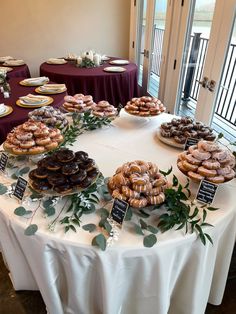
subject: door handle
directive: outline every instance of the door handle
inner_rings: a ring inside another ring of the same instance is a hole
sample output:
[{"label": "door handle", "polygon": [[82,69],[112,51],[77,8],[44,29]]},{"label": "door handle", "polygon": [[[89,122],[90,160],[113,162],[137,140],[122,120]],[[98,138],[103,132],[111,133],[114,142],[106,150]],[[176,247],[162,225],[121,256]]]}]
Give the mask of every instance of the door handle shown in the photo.
[{"label": "door handle", "polygon": [[210,92],[214,92],[215,91],[216,81],[212,80],[211,79],[208,83],[208,86],[207,87]]},{"label": "door handle", "polygon": [[203,88],[208,88],[208,81],[209,81],[208,77],[203,77],[203,80],[202,81],[196,80],[200,85],[202,85]]}]

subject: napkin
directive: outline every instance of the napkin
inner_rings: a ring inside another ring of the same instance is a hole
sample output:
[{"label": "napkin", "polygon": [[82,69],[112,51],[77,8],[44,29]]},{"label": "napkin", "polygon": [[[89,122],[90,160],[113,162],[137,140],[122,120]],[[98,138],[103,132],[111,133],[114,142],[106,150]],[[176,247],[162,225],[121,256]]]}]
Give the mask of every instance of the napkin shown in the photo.
[{"label": "napkin", "polygon": [[28,94],[29,95],[19,97],[20,101],[26,104],[41,104],[47,102],[48,98],[49,97],[44,96]]},{"label": "napkin", "polygon": [[25,64],[24,60],[19,59],[17,60],[9,60],[5,61],[3,65],[10,66],[12,66],[17,65],[15,66],[20,65],[24,65]]},{"label": "napkin", "polygon": [[47,63],[52,64],[62,64],[66,63],[65,59],[61,58],[49,58],[47,61]]},{"label": "napkin", "polygon": [[49,82],[49,78],[45,76],[41,76],[43,77],[38,77],[25,79],[21,82],[24,82],[26,84],[33,85],[44,84],[48,82]]},{"label": "napkin", "polygon": [[4,62],[8,60],[15,59],[13,57],[9,56],[2,56],[4,57],[0,57],[0,62]]},{"label": "napkin", "polygon": [[6,108],[4,104],[2,104],[4,103],[0,104],[0,114],[3,114],[6,110]]},{"label": "napkin", "polygon": [[39,90],[43,92],[53,92],[53,91],[57,92],[66,90],[66,85],[64,84],[46,84],[44,85],[39,87]]}]

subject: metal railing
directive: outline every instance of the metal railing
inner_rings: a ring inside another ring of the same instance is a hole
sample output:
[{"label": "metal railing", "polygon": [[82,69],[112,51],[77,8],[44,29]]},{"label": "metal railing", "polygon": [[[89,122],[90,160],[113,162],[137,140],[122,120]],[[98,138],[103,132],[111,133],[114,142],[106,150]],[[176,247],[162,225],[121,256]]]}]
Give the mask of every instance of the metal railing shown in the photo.
[{"label": "metal railing", "polygon": [[[215,114],[226,121],[230,124],[235,126],[236,122],[236,48],[236,44],[230,44],[229,50],[226,59],[221,81],[217,97],[215,110]],[[185,100],[190,99],[197,101],[200,88],[199,82],[201,79],[209,40],[205,38],[202,38],[198,35],[191,36],[186,65],[186,70],[184,76],[183,92]],[[164,29],[154,28],[154,37],[153,50],[151,62],[151,72],[160,77],[161,56],[164,33]],[[195,36],[197,36],[199,41],[197,45]]]}]

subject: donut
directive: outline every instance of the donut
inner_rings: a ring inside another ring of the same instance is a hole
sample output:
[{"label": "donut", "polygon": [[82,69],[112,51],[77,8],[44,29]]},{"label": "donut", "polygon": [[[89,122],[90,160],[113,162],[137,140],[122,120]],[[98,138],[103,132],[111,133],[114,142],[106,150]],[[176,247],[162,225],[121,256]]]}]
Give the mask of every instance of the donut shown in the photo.
[{"label": "donut", "polygon": [[93,100],[93,97],[90,95],[86,95],[82,97],[83,102],[85,103],[89,102]]},{"label": "donut", "polygon": [[60,194],[67,194],[72,192],[72,186],[68,183],[67,183],[57,186],[54,187],[55,192],[59,193]]},{"label": "donut", "polygon": [[57,159],[61,162],[68,162],[73,160],[75,156],[75,153],[73,151],[66,148],[62,149],[56,153],[56,155]]},{"label": "donut", "polygon": [[45,145],[45,149],[48,151],[50,151],[56,149],[58,147],[58,143],[55,141],[51,141],[49,144]]},{"label": "donut", "polygon": [[33,138],[33,134],[29,132],[24,132],[18,131],[20,132],[16,131],[15,133],[15,137],[20,140],[22,141],[26,141],[31,139]]},{"label": "donut", "polygon": [[220,168],[220,166],[221,166],[219,162],[212,159],[210,159],[203,161],[202,164],[205,168],[210,169],[215,169],[215,170]]},{"label": "donut", "polygon": [[163,203],[165,200],[165,195],[162,191],[159,195],[149,196],[147,196],[147,200],[149,204],[155,205]]},{"label": "donut", "polygon": [[61,163],[55,160],[51,157],[48,157],[47,159],[43,161],[42,165],[49,170],[53,171],[57,171],[58,170],[62,167]]},{"label": "donut", "polygon": [[187,160],[183,160],[182,162],[182,166],[184,167],[186,171],[191,171],[195,172],[198,168],[198,165],[189,163]]},{"label": "donut", "polygon": [[91,170],[87,171],[87,176],[92,179],[92,180],[96,178],[99,173],[99,170],[95,167]]},{"label": "donut", "polygon": [[190,171],[189,170],[187,174],[189,178],[190,178],[194,181],[198,182],[204,179],[204,176],[203,176],[198,173]]},{"label": "donut", "polygon": [[131,189],[127,186],[122,186],[122,194],[123,194],[128,198],[139,198],[140,196],[140,194],[138,192]]},{"label": "donut", "polygon": [[82,151],[79,151],[75,153],[75,160],[78,161],[78,160],[85,161],[88,159],[88,154],[86,152]]},{"label": "donut", "polygon": [[201,161],[193,157],[192,154],[187,154],[185,157],[187,162],[188,162],[194,165],[200,165],[201,163]]},{"label": "donut", "polygon": [[106,101],[102,100],[104,101],[99,101],[97,104],[98,107],[105,108],[111,105],[108,103],[110,102]]},{"label": "donut", "polygon": [[35,141],[37,145],[41,146],[45,146],[51,143],[51,139],[48,137],[37,137]]},{"label": "donut", "polygon": [[186,160],[186,155],[189,153],[186,151],[184,151],[178,155],[178,159],[184,161],[182,160]]},{"label": "donut", "polygon": [[117,198],[121,200],[125,200],[128,198],[117,189],[115,189],[112,193],[112,197],[115,198]]},{"label": "donut", "polygon": [[42,146],[34,146],[28,149],[28,153],[33,155],[40,154],[44,153],[45,152],[45,148]]},{"label": "donut", "polygon": [[12,149],[11,149],[14,154],[17,155],[23,155],[28,153],[28,151],[29,150],[18,147],[12,147]]},{"label": "donut", "polygon": [[227,181],[232,180],[235,176],[235,172],[232,168],[231,170],[228,174],[224,175],[224,179]]},{"label": "donut", "polygon": [[184,144],[186,141],[186,137],[182,135],[178,135],[180,136],[174,136],[174,140],[178,143],[180,144]]},{"label": "donut", "polygon": [[160,177],[160,178],[155,179],[152,184],[153,184],[154,187],[159,187],[165,184],[166,183],[166,179],[164,177]]},{"label": "donut", "polygon": [[52,173],[48,175],[47,179],[48,181],[53,187],[65,184],[66,182],[67,184],[67,177],[64,175],[60,173],[55,173],[57,172],[53,173]]},{"label": "donut", "polygon": [[215,151],[219,149],[219,146],[215,143],[207,141],[202,140],[200,141],[199,141],[197,145],[198,149],[203,150],[210,152],[211,152]]},{"label": "donut", "polygon": [[177,166],[181,172],[186,173],[187,173],[187,170],[184,168],[183,163],[182,161],[178,161],[177,164]]},{"label": "donut", "polygon": [[46,168],[40,167],[41,168],[36,168],[33,173],[33,176],[40,179],[44,179],[47,178],[48,174],[48,170]]},{"label": "donut", "polygon": [[130,181],[132,184],[139,185],[145,185],[147,182],[147,180],[145,176],[141,175],[137,174],[139,173],[133,173],[135,174],[131,174],[130,177]]},{"label": "donut", "polygon": [[197,149],[196,149],[192,151],[192,156],[200,161],[203,161],[208,159],[212,156],[211,155],[209,152],[201,151]]},{"label": "donut", "polygon": [[32,188],[37,191],[46,191],[51,189],[52,187],[48,181],[44,179],[36,179],[38,180],[33,180],[31,183]]},{"label": "donut", "polygon": [[226,150],[220,150],[212,153],[212,158],[218,160],[219,162],[224,161],[224,160],[227,156],[228,155]]},{"label": "donut", "polygon": [[85,170],[80,169],[78,172],[70,176],[69,179],[72,184],[75,185],[79,184],[86,178],[87,174]]},{"label": "donut", "polygon": [[83,169],[87,171],[89,171],[93,169],[95,165],[95,161],[91,158],[89,158],[85,161],[84,161],[80,164],[79,164],[81,169]]},{"label": "donut", "polygon": [[152,188],[150,191],[146,191],[146,193],[145,194],[149,196],[154,196],[158,195],[162,192],[162,188],[160,187],[154,187],[156,188]]},{"label": "donut", "polygon": [[141,208],[146,206],[148,202],[146,198],[142,198],[138,199],[134,198],[130,198],[129,201],[130,206],[136,208]]},{"label": "donut", "polygon": [[47,128],[39,128],[35,131],[33,132],[35,133],[33,133],[35,137],[45,137],[49,136],[49,129]]},{"label": "donut", "polygon": [[197,150],[197,145],[193,145],[189,147],[188,150],[188,151],[191,155],[192,153],[196,148]]},{"label": "donut", "polygon": [[25,131],[35,131],[39,128],[38,127],[34,121],[28,121],[22,124],[22,129]]},{"label": "donut", "polygon": [[207,177],[206,176],[206,180],[207,180],[213,183],[218,184],[223,183],[225,180],[224,176],[219,175],[221,176]]},{"label": "donut", "polygon": [[4,147],[5,149],[9,149],[10,150],[14,148],[18,148],[18,146],[14,144],[13,144],[8,140],[7,139],[4,143]]},{"label": "donut", "polygon": [[200,166],[197,170],[197,172],[201,175],[205,177],[213,177],[217,175],[217,171],[214,169],[208,169],[202,166]]},{"label": "donut", "polygon": [[134,190],[140,193],[142,192],[146,192],[151,190],[152,188],[152,184],[150,183],[146,183],[145,185],[141,185],[135,184],[132,185],[133,190]]},{"label": "donut", "polygon": [[93,179],[87,176],[79,185],[81,188],[86,188],[91,185],[92,180]]},{"label": "donut", "polygon": [[79,165],[75,162],[72,162],[68,163],[64,165],[63,165],[61,170],[62,174],[66,175],[70,175],[74,174],[79,171]]},{"label": "donut", "polygon": [[62,135],[61,134],[53,138],[53,140],[59,143],[61,143],[63,140],[64,139]]},{"label": "donut", "polygon": [[220,175],[223,175],[224,176],[230,173],[232,169],[228,164],[228,166],[221,168],[217,169],[217,173]]}]

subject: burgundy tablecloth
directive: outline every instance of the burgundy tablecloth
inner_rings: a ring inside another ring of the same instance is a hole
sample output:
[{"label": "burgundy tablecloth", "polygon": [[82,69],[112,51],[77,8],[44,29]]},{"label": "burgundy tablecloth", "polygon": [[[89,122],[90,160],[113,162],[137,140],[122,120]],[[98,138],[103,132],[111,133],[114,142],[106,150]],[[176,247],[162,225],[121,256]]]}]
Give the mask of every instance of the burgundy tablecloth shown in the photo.
[{"label": "burgundy tablecloth", "polygon": [[138,96],[137,69],[137,65],[133,63],[123,66],[127,70],[122,73],[109,73],[102,70],[106,67],[110,66],[109,61],[101,66],[94,68],[81,68],[77,67],[73,64],[69,63],[62,65],[53,65],[45,63],[41,64],[40,69],[40,76],[48,76],[53,81],[66,84],[68,90],[68,94],[73,95],[77,93],[89,94],[93,96],[95,102],[102,100],[108,100],[112,105],[117,106],[120,104],[125,105],[127,101],[133,97]]},{"label": "burgundy tablecloth", "polygon": [[[0,117],[0,144],[5,140],[7,135],[12,128],[22,123],[28,119],[28,113],[34,109],[29,109],[17,106],[16,101],[20,96],[24,96],[30,93],[33,94],[38,94],[34,92],[35,87],[27,87],[19,85],[19,81],[25,78],[12,78],[8,80],[11,87],[11,93],[10,98],[4,99],[2,93],[0,93],[0,103],[4,103],[5,105],[9,105],[13,107],[13,112],[9,115],[4,117]],[[58,107],[62,105],[64,101],[64,97],[67,93],[65,92],[60,94],[54,95],[48,95],[54,99],[54,100],[51,106]]]},{"label": "burgundy tablecloth", "polygon": [[[13,69],[12,71],[8,72],[7,73],[7,78],[9,78],[9,79],[14,77],[29,78],[31,77],[28,65],[24,64],[26,65],[11,67],[12,66],[8,66]],[[1,63],[0,66],[2,66]]]}]

